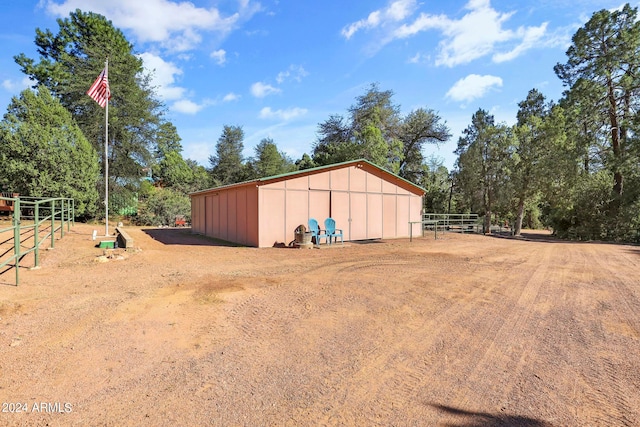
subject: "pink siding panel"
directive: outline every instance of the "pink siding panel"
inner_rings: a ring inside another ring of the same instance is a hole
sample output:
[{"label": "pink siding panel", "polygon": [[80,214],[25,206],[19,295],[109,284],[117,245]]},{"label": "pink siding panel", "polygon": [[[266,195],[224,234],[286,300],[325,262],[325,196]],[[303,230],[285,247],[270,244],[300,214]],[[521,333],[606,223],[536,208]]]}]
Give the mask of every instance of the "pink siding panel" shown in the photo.
[{"label": "pink siding panel", "polygon": [[212,221],[215,215],[212,208],[213,204],[213,200],[215,196],[209,195],[204,197],[204,219],[205,221],[204,234],[208,236],[215,236],[212,229],[212,225],[213,225]]},{"label": "pink siding panel", "polygon": [[200,218],[201,218],[200,223],[201,231],[203,234],[206,233],[206,213],[205,198],[201,197],[199,200],[198,206],[198,210]]},{"label": "pink siding panel", "polygon": [[288,190],[286,194],[285,228],[285,232],[282,238],[285,243],[288,243],[294,240],[295,234],[295,229],[300,225],[308,226],[309,210],[309,191]]},{"label": "pink siding panel", "polygon": [[353,167],[349,167],[350,176],[349,174],[350,185],[349,189],[352,191],[365,192],[367,189],[366,185],[369,174],[361,168]]},{"label": "pink siding panel", "polygon": [[382,238],[392,238],[396,237],[397,219],[397,205],[396,207],[397,200],[397,196],[389,194],[385,194],[383,197],[383,225]]},{"label": "pink siding panel", "polygon": [[284,189],[286,186],[286,181],[284,180],[282,181],[280,181],[271,183],[264,185],[264,188],[277,188]]},{"label": "pink siding panel", "polygon": [[301,178],[296,178],[285,181],[286,183],[286,188],[289,189],[308,190],[309,188],[309,182],[308,177],[299,177]]},{"label": "pink siding panel", "polygon": [[258,198],[259,194],[258,187],[254,187],[247,188],[247,245],[258,247],[260,242],[259,241],[259,202]]},{"label": "pink siding panel", "polygon": [[216,194],[211,197],[212,201],[207,215],[207,220],[212,224],[210,225],[211,231],[211,236],[217,238],[221,238],[220,219],[220,194]]},{"label": "pink siding panel", "polygon": [[226,240],[234,242],[238,242],[237,229],[236,225],[237,223],[237,190],[234,189],[228,192],[227,205],[227,235]]},{"label": "pink siding panel", "polygon": [[217,237],[223,240],[228,240],[228,191],[223,191],[219,193],[218,201],[219,201],[218,213],[219,223],[219,232]]},{"label": "pink siding panel", "polygon": [[[330,198],[331,192],[327,191],[309,191],[309,211],[308,218],[315,218],[321,225],[325,219],[331,215],[330,210]],[[308,222],[304,224],[308,226]],[[347,216],[348,219],[348,213]]]},{"label": "pink siding panel", "polygon": [[388,181],[384,180],[382,180],[382,192],[386,194],[395,194],[397,193],[397,189],[398,187],[394,184]]},{"label": "pink siding panel", "polygon": [[383,199],[382,194],[367,193],[367,239],[378,239],[383,237]]},{"label": "pink siding panel", "polygon": [[330,171],[331,187],[332,190],[345,190],[345,191],[349,189],[349,168],[344,168]]},{"label": "pink siding panel", "polygon": [[368,238],[367,231],[367,195],[364,193],[352,193],[350,195],[350,206],[351,210],[350,215],[350,240],[362,240]]},{"label": "pink siding panel", "polygon": [[[350,232],[350,194],[347,192],[335,191],[331,191],[330,195],[331,199],[331,211],[330,215],[336,222],[336,228],[343,230],[344,240],[352,240]],[[328,215],[322,216],[318,215],[316,218],[324,229],[324,221]]]},{"label": "pink siding panel", "polygon": [[204,221],[203,215],[201,215],[199,207],[202,199],[205,197],[201,196],[192,196],[191,199],[191,207],[192,225],[192,229],[194,233],[203,234],[204,231],[202,225]]},{"label": "pink siding panel", "polygon": [[190,197],[191,213],[191,220],[192,232],[196,233],[200,233],[198,225],[198,222],[200,218],[197,213],[197,208],[198,198],[196,197]]},{"label": "pink siding panel", "polygon": [[330,179],[331,175],[329,171],[308,176],[309,178],[309,188],[312,190],[330,190]]},{"label": "pink siding panel", "polygon": [[[410,205],[410,197],[407,195],[398,195],[396,204],[398,209],[397,222],[397,233],[396,237],[409,237]],[[419,230],[419,226],[418,228],[415,230]]]},{"label": "pink siding panel", "polygon": [[397,190],[397,193],[400,194],[406,195],[413,194],[408,191],[402,188],[403,187],[396,186]]},{"label": "pink siding panel", "polygon": [[410,197],[411,202],[410,203],[410,221],[421,221],[422,198],[420,196],[412,195]]},{"label": "pink siding panel", "polygon": [[237,216],[236,227],[237,242],[244,245],[248,245],[247,238],[247,188],[242,188],[238,190],[236,202],[236,212]]},{"label": "pink siding panel", "polygon": [[266,186],[259,189],[259,247],[268,247],[272,246],[276,243],[283,243],[286,235],[285,228],[285,190],[281,189],[274,189]]},{"label": "pink siding panel", "polygon": [[383,180],[377,176],[374,175],[369,173],[368,175],[367,173],[366,186],[367,192],[373,192],[378,193],[382,192],[382,184]]}]

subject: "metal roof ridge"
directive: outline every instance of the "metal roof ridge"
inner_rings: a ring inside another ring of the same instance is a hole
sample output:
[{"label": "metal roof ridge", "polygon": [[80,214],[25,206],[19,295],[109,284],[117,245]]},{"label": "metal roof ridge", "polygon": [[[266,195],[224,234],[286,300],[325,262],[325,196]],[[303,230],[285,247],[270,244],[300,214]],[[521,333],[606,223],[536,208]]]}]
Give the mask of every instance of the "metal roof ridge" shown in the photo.
[{"label": "metal roof ridge", "polygon": [[200,190],[188,194],[191,195],[195,195],[216,190],[223,190],[236,187],[246,186],[255,183],[262,183],[290,176],[302,175],[309,173],[314,173],[323,170],[333,168],[338,168],[350,164],[365,163],[410,185],[426,193],[426,189],[379,166],[364,158],[352,160],[327,165],[319,166],[312,168],[294,171],[276,175],[245,181],[238,183],[228,184],[221,186]]}]

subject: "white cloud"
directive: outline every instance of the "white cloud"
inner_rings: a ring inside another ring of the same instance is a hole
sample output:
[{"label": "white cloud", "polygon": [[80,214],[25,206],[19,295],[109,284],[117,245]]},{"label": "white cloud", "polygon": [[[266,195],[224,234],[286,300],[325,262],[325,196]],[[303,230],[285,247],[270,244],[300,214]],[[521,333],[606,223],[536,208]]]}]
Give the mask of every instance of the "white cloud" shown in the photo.
[{"label": "white cloud", "polygon": [[268,107],[264,107],[259,114],[259,118],[264,119],[280,119],[286,121],[290,120],[297,117],[302,116],[306,114],[308,110],[303,108],[296,107],[285,110],[280,109],[275,111]]},{"label": "white cloud", "polygon": [[192,101],[184,99],[177,101],[172,105],[171,110],[186,114],[196,114],[206,106],[206,104],[198,104]]},{"label": "white cloud", "polygon": [[35,83],[27,77],[23,77],[20,81],[16,81],[9,79],[2,81],[2,87],[7,91],[15,93],[20,92],[30,87]]},{"label": "white cloud", "polygon": [[137,39],[142,42],[160,42],[164,47],[177,51],[190,50],[202,40],[201,32],[215,32],[222,36],[228,35],[241,21],[249,18],[261,9],[260,4],[242,0],[240,6],[236,12],[228,16],[223,16],[217,8],[196,7],[192,2],[184,1],[180,2],[165,0],[149,0],[141,1],[119,0],[64,0],[61,4],[56,0],[43,0],[47,10],[55,16],[66,17],[71,12],[77,9],[94,12],[103,15],[113,22],[116,27],[128,30],[134,33]]},{"label": "white cloud", "polygon": [[218,65],[224,65],[226,61],[226,52],[224,49],[220,49],[211,53],[210,56],[211,58],[215,59]]},{"label": "white cloud", "polygon": [[457,81],[449,90],[445,96],[455,101],[464,102],[468,102],[484,96],[488,91],[494,87],[502,87],[503,83],[502,79],[496,76],[471,74],[464,78]]},{"label": "white cloud", "polygon": [[164,61],[162,58],[154,54],[146,52],[139,55],[143,62],[144,67],[147,72],[151,73],[152,77],[151,83],[156,89],[159,96],[166,100],[174,100],[182,98],[186,91],[185,89],[174,85],[177,76],[182,75],[182,70],[172,63]]},{"label": "white cloud", "polygon": [[414,56],[409,58],[407,61],[408,63],[417,64],[429,61],[430,57],[429,55],[418,52]]},{"label": "white cloud", "polygon": [[272,94],[280,93],[281,91],[280,89],[264,83],[260,82],[255,82],[251,87],[251,92],[254,97],[262,98]]},{"label": "white cloud", "polygon": [[544,23],[538,27],[520,28],[518,30],[518,38],[522,38],[522,41],[510,51],[502,53],[495,53],[492,58],[494,62],[499,63],[509,61],[516,58],[526,51],[536,46],[545,34],[547,27],[547,23]]},{"label": "white cloud", "polygon": [[350,39],[357,31],[364,29],[371,29],[388,24],[389,23],[402,21],[412,14],[416,8],[416,0],[396,0],[389,4],[386,8],[374,11],[369,14],[368,17],[350,24],[346,26],[342,29],[341,33],[346,39]]},{"label": "white cloud", "polygon": [[375,11],[370,13],[368,17],[365,19],[360,20],[349,25],[342,30],[341,33],[346,39],[350,39],[355,33],[361,29],[365,28],[373,28],[379,25],[380,21],[380,11]]},{"label": "white cloud", "polygon": [[433,29],[440,30],[445,38],[439,43],[440,52],[436,61],[437,65],[453,66],[466,63],[488,54],[493,50],[496,43],[508,41],[514,37],[513,31],[502,29],[502,24],[511,17],[512,13],[499,13],[490,6],[489,0],[472,0],[464,7],[470,11],[458,20],[453,20],[443,15],[430,15],[422,13],[411,25],[403,25],[396,30],[395,37],[404,38],[412,36],[422,31]]},{"label": "white cloud", "polygon": [[417,33],[431,29],[439,29],[443,30],[449,26],[451,22],[445,15],[437,15],[437,16],[421,13],[413,23],[409,24],[404,24],[395,29],[392,35],[392,38],[407,38],[416,35]]},{"label": "white cloud", "polygon": [[[184,158],[192,159],[202,165],[209,165],[209,157],[214,154],[212,150],[214,146],[210,141],[189,141],[184,138],[183,143],[184,150],[183,153]],[[198,134],[197,138],[202,140],[202,138],[206,139],[207,138]]]},{"label": "white cloud", "polygon": [[535,27],[520,27],[515,31],[504,28],[504,24],[511,18],[514,12],[505,13],[499,12],[491,7],[490,0],[471,0],[464,6],[469,12],[459,19],[451,19],[445,15],[433,15],[422,13],[411,23],[402,25],[395,29],[387,42],[392,40],[411,37],[421,32],[429,30],[437,30],[441,32],[444,38],[439,44],[439,53],[436,59],[436,65],[454,66],[467,63],[479,58],[493,53],[501,46],[508,43],[518,43],[507,52],[494,54],[493,59],[496,63],[514,59],[532,47],[548,45],[543,39],[547,32],[547,22]]},{"label": "white cloud", "polygon": [[309,74],[301,65],[290,65],[286,71],[281,72],[277,75],[276,80],[278,84],[282,84],[286,80],[291,79],[299,82]]},{"label": "white cloud", "polygon": [[240,99],[240,95],[238,95],[232,92],[230,92],[223,97],[223,102],[229,102],[234,101]]}]

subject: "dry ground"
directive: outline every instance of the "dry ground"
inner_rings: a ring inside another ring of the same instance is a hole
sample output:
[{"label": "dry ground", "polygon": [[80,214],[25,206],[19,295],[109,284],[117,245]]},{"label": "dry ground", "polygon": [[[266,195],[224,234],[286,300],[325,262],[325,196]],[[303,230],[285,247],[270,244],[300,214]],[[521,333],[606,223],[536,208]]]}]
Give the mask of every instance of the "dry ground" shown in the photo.
[{"label": "dry ground", "polygon": [[13,287],[13,272],[0,277],[0,425],[221,426],[381,425],[386,426],[640,426],[640,248],[634,246],[517,240],[469,235],[367,243],[322,250],[262,249],[225,246],[179,229],[129,229],[141,250],[123,260],[98,263],[93,260],[102,252],[91,240],[92,226],[79,224],[42,257],[42,269],[21,271],[21,286]]}]

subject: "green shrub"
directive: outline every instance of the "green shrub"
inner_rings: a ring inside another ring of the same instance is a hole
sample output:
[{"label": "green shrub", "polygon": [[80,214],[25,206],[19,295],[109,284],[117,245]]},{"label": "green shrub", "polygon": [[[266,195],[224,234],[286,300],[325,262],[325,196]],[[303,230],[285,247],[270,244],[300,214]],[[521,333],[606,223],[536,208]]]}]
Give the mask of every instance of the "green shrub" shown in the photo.
[{"label": "green shrub", "polygon": [[189,196],[171,189],[156,188],[152,191],[150,191],[145,203],[140,204],[139,214],[136,219],[136,223],[140,225],[151,225],[158,226],[162,225],[167,226],[175,224],[176,216],[181,215],[189,222],[191,210]]}]

